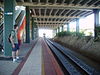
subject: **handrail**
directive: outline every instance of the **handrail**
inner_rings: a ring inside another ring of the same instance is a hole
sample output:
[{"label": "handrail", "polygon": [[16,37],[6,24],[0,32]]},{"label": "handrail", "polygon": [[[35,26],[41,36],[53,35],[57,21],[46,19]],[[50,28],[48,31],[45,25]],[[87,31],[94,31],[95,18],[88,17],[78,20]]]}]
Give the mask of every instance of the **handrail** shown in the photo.
[{"label": "handrail", "polygon": [[17,18],[15,22],[16,22],[16,25],[17,23],[19,27],[21,25],[25,15],[25,11],[21,11],[21,12]]},{"label": "handrail", "polygon": [[15,13],[16,14],[15,19],[16,20],[21,12],[21,10],[16,10]]}]

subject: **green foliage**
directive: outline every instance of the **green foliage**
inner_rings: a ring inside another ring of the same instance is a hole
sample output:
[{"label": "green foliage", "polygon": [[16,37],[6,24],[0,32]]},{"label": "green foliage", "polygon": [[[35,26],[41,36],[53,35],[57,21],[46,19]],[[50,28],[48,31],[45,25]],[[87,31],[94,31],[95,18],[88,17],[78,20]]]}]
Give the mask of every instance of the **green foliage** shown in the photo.
[{"label": "green foliage", "polygon": [[62,32],[57,33],[58,38],[59,37],[71,35],[71,33],[69,32],[64,31]]},{"label": "green foliage", "polygon": [[96,27],[95,29],[98,37],[100,36],[100,27]]},{"label": "green foliage", "polygon": [[96,34],[96,38],[95,36],[94,42],[98,42],[96,41],[100,42],[100,26],[95,28]]},{"label": "green foliage", "polygon": [[76,33],[75,31],[76,36],[83,37],[81,36],[85,36],[84,32],[82,32]]},{"label": "green foliage", "polygon": [[84,32],[78,32],[80,33],[74,32],[70,32],[65,31],[57,33],[58,38],[59,37],[68,36],[74,35],[72,36],[79,36],[80,37],[85,35]]}]

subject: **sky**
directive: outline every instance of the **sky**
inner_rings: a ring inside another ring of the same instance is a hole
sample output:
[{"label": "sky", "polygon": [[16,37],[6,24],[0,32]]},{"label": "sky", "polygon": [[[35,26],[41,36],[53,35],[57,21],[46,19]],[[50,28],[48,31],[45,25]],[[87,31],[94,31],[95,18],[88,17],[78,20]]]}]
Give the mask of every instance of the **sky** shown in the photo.
[{"label": "sky", "polygon": [[46,35],[44,35],[48,38],[52,38],[53,36],[53,30],[49,29],[39,29],[39,37],[43,37],[44,32]]}]

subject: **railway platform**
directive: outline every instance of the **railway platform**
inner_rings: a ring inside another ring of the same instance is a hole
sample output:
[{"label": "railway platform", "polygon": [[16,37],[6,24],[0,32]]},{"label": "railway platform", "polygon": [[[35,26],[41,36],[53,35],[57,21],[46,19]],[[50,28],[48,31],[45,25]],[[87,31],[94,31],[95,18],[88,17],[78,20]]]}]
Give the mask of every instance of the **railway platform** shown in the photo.
[{"label": "railway platform", "polygon": [[1,62],[0,63],[1,68],[0,69],[0,75],[52,75],[50,74],[55,75],[64,75],[59,66],[56,60],[50,51],[46,51],[50,49],[48,47],[47,45],[43,39],[41,38],[38,40],[33,41],[29,44],[23,44],[20,49],[20,57],[22,59],[18,62],[13,63],[12,60],[13,59],[7,58],[3,59],[5,58],[0,59]]},{"label": "railway platform", "polygon": [[[71,62],[69,62],[69,61],[63,53],[63,55],[55,50],[59,49],[58,50],[62,49],[63,52],[65,48],[61,47],[60,46],[60,45],[54,42],[49,41],[51,40],[42,39],[44,38],[39,38],[37,39],[33,41],[32,40],[30,44],[25,44],[21,45],[20,50],[20,58],[19,62],[12,63],[12,59],[8,58],[10,59],[5,58],[4,60],[4,58],[0,59],[0,75],[71,75],[71,74],[75,75],[79,74],[78,75],[88,74],[89,75],[91,74],[96,75],[94,74],[98,75],[100,74],[99,71],[89,66],[83,62],[78,59],[74,57],[71,56],[75,54],[74,53],[66,50],[64,53],[66,53],[68,52],[67,56],[68,55],[69,57]],[[72,59],[75,64],[73,66],[72,63]],[[70,53],[72,53],[72,54],[70,57]],[[81,67],[76,67],[76,66],[80,66]],[[52,45],[54,44],[54,46],[50,46]],[[51,43],[53,44],[50,44]],[[56,46],[58,47],[55,47]],[[80,68],[82,69],[79,69]]]}]

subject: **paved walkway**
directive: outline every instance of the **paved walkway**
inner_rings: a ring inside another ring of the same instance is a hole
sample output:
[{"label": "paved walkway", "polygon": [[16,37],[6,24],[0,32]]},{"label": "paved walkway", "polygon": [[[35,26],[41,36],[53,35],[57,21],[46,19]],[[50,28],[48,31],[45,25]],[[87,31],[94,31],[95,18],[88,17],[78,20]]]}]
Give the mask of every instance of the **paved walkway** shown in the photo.
[{"label": "paved walkway", "polygon": [[41,70],[42,72],[41,68],[42,62],[41,58],[42,60],[42,51],[41,53],[42,49],[42,48],[40,40],[39,40],[33,49],[31,53],[23,67],[20,72],[19,75],[41,75]]},{"label": "paved walkway", "polygon": [[[0,57],[0,75],[12,75],[12,74],[19,65],[20,63],[15,62],[17,63],[14,63],[12,61],[12,59],[7,59],[9,58],[5,59],[7,58],[2,58],[2,54]],[[23,58],[24,58],[31,49],[32,48],[34,44],[33,45],[34,41],[31,41],[31,43],[26,43],[22,44],[19,51],[20,51],[20,57]],[[22,61],[24,61],[23,59]]]},{"label": "paved walkway", "polygon": [[[6,61],[0,60],[3,62],[1,63],[0,61],[0,75],[64,75],[59,66],[51,51],[44,40],[41,38],[36,42],[33,42],[29,44],[25,44],[19,49],[23,49],[19,51],[22,51],[20,52],[22,57],[24,56],[23,61],[22,59],[21,63],[12,63],[11,59],[10,61]],[[6,64],[5,66],[5,61],[6,63]],[[33,44],[34,43],[36,44]]]}]

